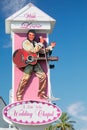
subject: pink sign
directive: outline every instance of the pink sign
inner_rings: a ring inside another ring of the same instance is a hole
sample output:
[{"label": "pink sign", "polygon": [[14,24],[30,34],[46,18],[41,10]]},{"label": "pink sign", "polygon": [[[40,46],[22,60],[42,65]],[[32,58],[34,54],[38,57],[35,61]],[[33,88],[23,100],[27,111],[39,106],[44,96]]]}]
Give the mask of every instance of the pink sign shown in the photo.
[{"label": "pink sign", "polygon": [[60,109],[60,108],[57,107],[57,106],[50,103],[35,101],[22,101],[20,102],[16,102],[5,107],[3,113],[4,117],[10,121],[14,123],[26,125],[39,125],[51,123],[57,120],[58,120],[62,113]]},{"label": "pink sign", "polygon": [[[26,87],[26,89],[23,96],[23,100],[27,101],[26,100],[42,101],[42,100],[46,102],[48,102],[48,101],[44,99],[40,99],[37,94],[38,93],[39,85],[39,81],[38,77],[36,77],[34,73],[33,73],[29,82]],[[16,93],[19,85],[19,83],[22,77],[23,73],[23,71],[19,70],[16,66],[15,64],[14,67],[13,72],[14,70],[13,76],[14,78],[13,83],[12,87],[13,85],[13,99],[11,99],[15,102],[17,101],[16,97]],[[21,49],[22,47],[22,42],[26,39],[26,35],[28,34],[24,33],[20,33],[22,34],[18,33],[15,33],[14,36],[14,45],[13,49],[14,48],[13,52],[18,49]],[[38,61],[41,65],[45,73],[48,75],[48,71],[46,61],[45,61],[41,60],[43,61]],[[37,43],[38,41],[39,36],[42,36],[46,39],[47,38],[45,33],[39,34],[40,33],[36,34],[36,39]],[[46,83],[47,87],[47,94],[49,94],[49,86],[48,77],[47,79],[47,85]]]}]

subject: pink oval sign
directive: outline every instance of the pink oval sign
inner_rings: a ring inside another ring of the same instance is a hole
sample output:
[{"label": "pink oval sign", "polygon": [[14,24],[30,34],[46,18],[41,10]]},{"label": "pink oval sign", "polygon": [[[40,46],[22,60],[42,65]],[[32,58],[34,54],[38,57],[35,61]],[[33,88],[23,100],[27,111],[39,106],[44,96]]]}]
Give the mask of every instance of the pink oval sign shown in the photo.
[{"label": "pink oval sign", "polygon": [[35,101],[24,101],[20,102],[17,102],[9,105],[4,108],[3,113],[5,119],[6,117],[6,120],[8,120],[14,123],[16,123],[26,125],[39,125],[51,123],[57,120],[58,120],[62,113],[60,108],[55,105],[54,105],[50,103]]}]

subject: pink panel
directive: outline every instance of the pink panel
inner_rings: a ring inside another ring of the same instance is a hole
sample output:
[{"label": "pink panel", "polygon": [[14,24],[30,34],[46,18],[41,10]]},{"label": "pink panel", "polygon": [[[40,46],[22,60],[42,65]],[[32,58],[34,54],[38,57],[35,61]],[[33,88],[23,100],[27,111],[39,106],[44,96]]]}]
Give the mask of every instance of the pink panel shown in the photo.
[{"label": "pink panel", "polygon": [[[27,84],[26,89],[23,99],[26,100],[34,100],[41,101],[44,99],[39,99],[37,96],[38,89],[39,85],[39,81],[37,77],[33,74],[31,77],[31,78],[28,85]],[[14,84],[13,82],[14,86],[14,89],[13,87],[14,91],[13,90],[14,94],[12,95],[14,95],[13,99],[14,97],[13,101],[16,101],[16,93],[20,80],[22,76],[23,72],[20,70],[15,66],[14,67],[14,82],[13,80]],[[20,48],[22,48],[22,43],[25,38],[26,40],[26,34],[22,33],[21,34],[17,33],[15,33],[14,36],[14,51]],[[45,61],[38,61],[42,64],[41,65],[43,68],[46,74],[48,73],[47,70],[47,66]],[[45,38],[46,38],[46,34],[37,34],[37,39],[35,40],[38,40],[38,38],[40,35],[44,37]],[[47,83],[47,87],[48,89],[48,85]]]}]

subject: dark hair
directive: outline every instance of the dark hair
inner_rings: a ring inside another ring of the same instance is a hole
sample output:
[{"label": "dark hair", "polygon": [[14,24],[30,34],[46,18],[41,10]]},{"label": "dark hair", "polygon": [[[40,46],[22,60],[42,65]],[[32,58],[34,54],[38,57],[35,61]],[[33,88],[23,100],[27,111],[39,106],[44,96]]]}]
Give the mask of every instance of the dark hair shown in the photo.
[{"label": "dark hair", "polygon": [[36,34],[35,30],[32,29],[28,31],[27,34],[27,38],[29,41],[28,36],[28,35],[30,32]]},{"label": "dark hair", "polygon": [[31,29],[33,30],[29,30],[27,34],[29,34],[31,32],[35,34],[36,34],[35,30]]}]

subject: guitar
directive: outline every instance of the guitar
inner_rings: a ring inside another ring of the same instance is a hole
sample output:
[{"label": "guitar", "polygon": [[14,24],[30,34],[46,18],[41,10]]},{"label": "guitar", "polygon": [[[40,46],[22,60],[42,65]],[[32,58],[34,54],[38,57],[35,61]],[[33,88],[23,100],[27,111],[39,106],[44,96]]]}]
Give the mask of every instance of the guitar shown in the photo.
[{"label": "guitar", "polygon": [[13,54],[13,61],[15,65],[19,68],[25,67],[29,64],[34,65],[37,63],[37,60],[47,60],[45,59],[52,61],[57,61],[58,59],[58,57],[38,57],[38,55],[36,53],[28,52],[23,49],[17,49]]}]

